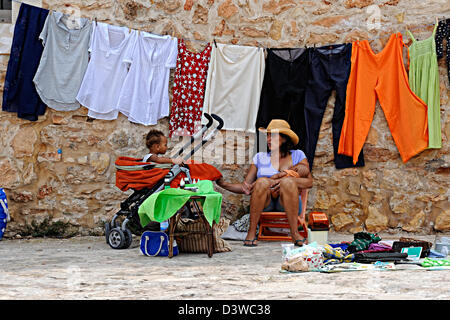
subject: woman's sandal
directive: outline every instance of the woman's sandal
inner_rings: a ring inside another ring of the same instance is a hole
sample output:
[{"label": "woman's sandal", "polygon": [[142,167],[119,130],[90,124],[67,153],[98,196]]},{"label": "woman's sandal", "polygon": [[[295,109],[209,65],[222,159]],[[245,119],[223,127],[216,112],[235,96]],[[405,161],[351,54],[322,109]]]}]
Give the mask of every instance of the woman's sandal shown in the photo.
[{"label": "woman's sandal", "polygon": [[[252,239],[254,240],[248,239],[244,240],[244,242],[243,246],[251,247],[255,247],[258,245],[253,242],[257,241],[257,238]],[[250,244],[248,243],[249,241],[250,243]]]},{"label": "woman's sandal", "polygon": [[305,238],[301,239],[299,239],[294,241],[294,245],[297,246],[302,247],[305,243],[306,241],[307,243],[307,239]]}]

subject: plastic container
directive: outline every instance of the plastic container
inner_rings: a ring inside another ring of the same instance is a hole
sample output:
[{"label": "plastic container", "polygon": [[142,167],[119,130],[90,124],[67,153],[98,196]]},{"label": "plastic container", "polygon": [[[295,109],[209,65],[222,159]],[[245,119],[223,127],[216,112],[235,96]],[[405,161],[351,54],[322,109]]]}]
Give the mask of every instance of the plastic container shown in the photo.
[{"label": "plastic container", "polygon": [[166,220],[160,223],[160,231],[164,231],[168,229],[169,225],[169,221],[167,220]]},{"label": "plastic container", "polygon": [[450,237],[446,237],[442,236],[440,237],[436,237],[435,240],[435,248],[434,250],[438,252],[447,256],[450,254]]},{"label": "plastic container", "polygon": [[328,243],[328,230],[314,231],[309,228],[308,229],[308,243],[318,242],[317,243],[317,244],[322,245],[324,245]]},{"label": "plastic container", "polygon": [[287,261],[287,258],[289,254],[294,248],[294,244],[290,243],[286,244],[287,243],[283,243],[282,245],[281,243],[282,249],[282,262]]},{"label": "plastic container", "polygon": [[9,219],[8,207],[6,195],[3,190],[4,189],[0,188],[0,241],[3,237],[4,233],[6,229],[7,222]]},{"label": "plastic container", "polygon": [[164,189],[166,189],[170,188],[170,185],[169,178],[165,178],[164,181]]}]

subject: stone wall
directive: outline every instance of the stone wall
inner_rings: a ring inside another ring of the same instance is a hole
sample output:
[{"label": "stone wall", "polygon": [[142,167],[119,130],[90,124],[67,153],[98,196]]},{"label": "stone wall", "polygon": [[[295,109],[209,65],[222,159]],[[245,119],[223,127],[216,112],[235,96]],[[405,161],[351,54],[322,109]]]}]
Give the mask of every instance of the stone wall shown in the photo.
[{"label": "stone wall", "polygon": [[[195,40],[187,43],[191,50],[201,50],[207,41],[216,40],[223,43],[269,47],[292,47],[321,45],[369,38],[376,53],[383,48],[390,34],[410,28],[419,40],[431,36],[435,16],[450,16],[450,3],[446,0],[413,1],[407,0],[319,0],[311,1],[277,0],[167,0],[106,0],[102,1],[84,0],[75,5],[73,1],[47,0],[42,5],[60,12],[80,8],[82,16],[113,24]],[[114,160],[120,155],[139,156],[145,153],[144,136],[150,127],[133,124],[121,115],[114,121],[88,120],[86,108],[71,112],[57,112],[49,109],[36,123],[20,120],[13,114],[0,112],[0,166],[1,186],[6,189],[11,209],[12,220],[8,227],[7,236],[12,236],[22,231],[31,224],[46,219],[69,223],[81,234],[101,234],[103,222],[112,216],[129,193],[122,193],[115,187]],[[330,97],[323,121],[315,158],[314,185],[308,196],[308,210],[325,211],[331,219],[333,230],[340,232],[375,231],[407,231],[415,233],[431,233],[450,230],[449,182],[450,164],[449,144],[450,132],[450,118],[449,87],[445,62],[442,58],[439,62],[443,145],[442,149],[425,151],[405,164],[401,160],[381,108],[377,105],[373,123],[364,148],[366,163],[365,168],[336,170],[332,162],[331,118],[333,113],[334,95]],[[248,197],[231,194],[218,188],[224,194],[223,215],[231,220],[248,210]],[[249,164],[231,164],[217,165],[229,181],[242,181]],[[2,87],[9,56],[0,56],[0,84]],[[168,133],[168,120],[163,118],[156,127]],[[226,150],[234,150],[234,144],[227,143]],[[173,148],[177,141],[171,141],[169,147]]]}]

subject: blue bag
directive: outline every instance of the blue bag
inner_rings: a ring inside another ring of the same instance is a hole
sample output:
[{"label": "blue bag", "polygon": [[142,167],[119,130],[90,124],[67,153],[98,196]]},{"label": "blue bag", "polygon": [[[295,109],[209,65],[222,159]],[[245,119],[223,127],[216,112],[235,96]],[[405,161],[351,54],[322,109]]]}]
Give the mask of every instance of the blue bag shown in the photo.
[{"label": "blue bag", "polygon": [[10,219],[9,214],[7,200],[6,194],[4,193],[3,188],[0,188],[0,241],[3,237],[3,235],[5,231],[7,223]]},{"label": "blue bag", "polygon": [[[140,245],[140,249],[143,255],[148,256],[169,256],[169,236],[164,232],[145,231],[141,236]],[[173,247],[173,256],[178,255],[178,248],[175,240],[174,242]]]}]

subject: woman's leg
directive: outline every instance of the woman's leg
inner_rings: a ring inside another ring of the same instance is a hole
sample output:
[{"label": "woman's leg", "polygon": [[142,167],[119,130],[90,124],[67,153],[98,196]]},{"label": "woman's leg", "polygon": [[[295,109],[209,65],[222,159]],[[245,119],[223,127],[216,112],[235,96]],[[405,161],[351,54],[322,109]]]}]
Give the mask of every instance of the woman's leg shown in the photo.
[{"label": "woman's leg", "polygon": [[258,178],[255,183],[251,194],[250,205],[250,224],[246,239],[251,241],[256,238],[256,232],[261,213],[269,204],[271,199],[270,192],[270,180],[266,178]]},{"label": "woman's leg", "polygon": [[302,239],[298,231],[298,221],[299,199],[299,190],[295,178],[290,177],[286,177],[280,180],[280,204],[284,207],[287,217],[290,226],[291,236],[294,241]]}]

